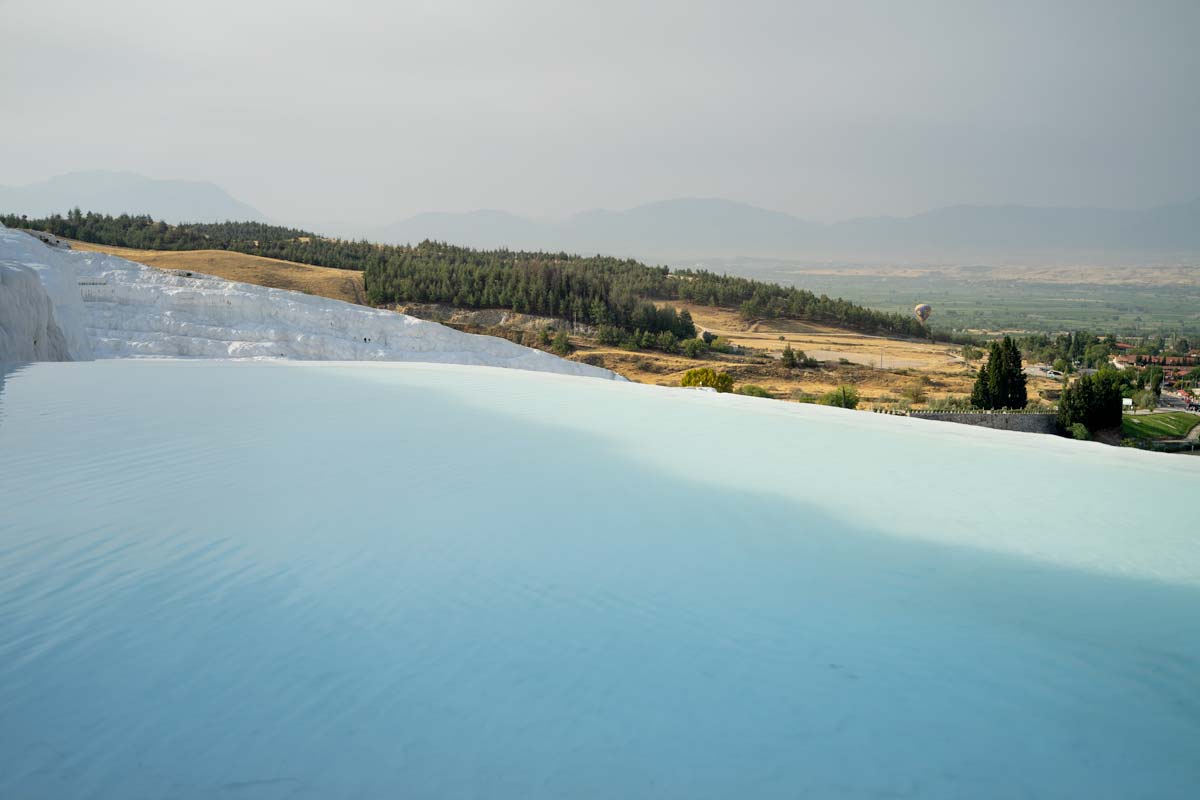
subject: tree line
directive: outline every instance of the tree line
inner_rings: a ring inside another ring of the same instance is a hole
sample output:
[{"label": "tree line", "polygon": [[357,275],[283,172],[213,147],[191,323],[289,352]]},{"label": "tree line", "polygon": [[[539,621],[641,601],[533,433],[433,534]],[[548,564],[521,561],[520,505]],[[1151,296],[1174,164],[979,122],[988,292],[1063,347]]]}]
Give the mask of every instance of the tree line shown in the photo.
[{"label": "tree line", "polygon": [[656,310],[655,302],[685,301],[737,310],[746,318],[789,318],[828,324],[867,333],[929,338],[931,333],[909,315],[882,312],[806,290],[700,270],[677,270],[649,266],[631,259],[534,251],[478,250],[430,241],[412,245],[387,245],[322,237],[304,230],[252,222],[166,224],[144,215],[107,215],[77,210],[36,220],[12,215],[0,217],[5,226],[44,230],[56,235],[98,244],[157,250],[223,249],[313,265],[363,271],[368,300],[374,304],[409,302],[442,303],[464,308],[502,308],[656,336],[666,331],[680,339],[695,337],[695,331],[673,311]]},{"label": "tree line", "polygon": [[41,230],[62,237],[97,244],[143,249],[166,250],[226,249],[235,250],[249,249],[264,244],[315,238],[315,234],[303,230],[256,222],[189,223],[175,225],[155,220],[147,215],[124,215],[114,216],[92,212],[83,213],[78,207],[68,212],[66,216],[55,214],[48,217],[31,219],[22,215],[0,215],[0,221],[5,227]]},{"label": "tree line", "polygon": [[1054,335],[1046,334],[1032,334],[1021,340],[1021,348],[1029,360],[1046,363],[1063,372],[1073,372],[1076,361],[1084,367],[1093,368],[1098,367],[1107,362],[1110,356],[1117,350],[1115,337],[1109,335],[1102,338],[1087,331],[1074,331]]}]

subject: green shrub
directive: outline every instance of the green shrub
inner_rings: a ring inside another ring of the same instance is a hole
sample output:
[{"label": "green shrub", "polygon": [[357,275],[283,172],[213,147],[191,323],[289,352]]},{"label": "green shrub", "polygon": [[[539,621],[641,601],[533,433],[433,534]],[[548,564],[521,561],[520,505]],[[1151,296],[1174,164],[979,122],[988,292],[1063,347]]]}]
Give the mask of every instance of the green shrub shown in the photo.
[{"label": "green shrub", "polygon": [[822,396],[818,402],[823,405],[852,409],[856,408],[859,402],[859,394],[853,386],[843,385],[836,389]]},{"label": "green shrub", "polygon": [[707,351],[708,347],[704,340],[697,338],[693,338],[685,340],[682,347],[684,353],[687,357],[695,359]]},{"label": "green shrub", "polygon": [[734,349],[732,344],[726,337],[718,336],[709,342],[709,346],[713,351],[725,353],[731,352]]},{"label": "green shrub", "polygon": [[1147,389],[1135,393],[1132,398],[1135,406],[1140,409],[1151,410],[1157,407],[1159,397],[1151,390]]},{"label": "green shrub", "polygon": [[679,349],[676,336],[671,331],[662,331],[656,338],[656,346],[662,351],[668,353],[676,353]]},{"label": "green shrub", "polygon": [[611,325],[600,325],[597,331],[597,338],[600,343],[610,346],[615,346],[620,344],[625,335],[619,327]]},{"label": "green shrub", "polygon": [[735,394],[764,398],[773,398],[772,394],[762,387],[754,384],[744,384],[735,390]]},{"label": "green shrub", "polygon": [[1075,423],[1070,427],[1070,432],[1073,438],[1079,440],[1090,440],[1091,436],[1086,426],[1081,423]]},{"label": "green shrub", "polygon": [[711,387],[722,393],[733,392],[733,379],[727,372],[717,372],[710,368],[699,368],[687,371],[681,380],[681,386],[688,387]]}]

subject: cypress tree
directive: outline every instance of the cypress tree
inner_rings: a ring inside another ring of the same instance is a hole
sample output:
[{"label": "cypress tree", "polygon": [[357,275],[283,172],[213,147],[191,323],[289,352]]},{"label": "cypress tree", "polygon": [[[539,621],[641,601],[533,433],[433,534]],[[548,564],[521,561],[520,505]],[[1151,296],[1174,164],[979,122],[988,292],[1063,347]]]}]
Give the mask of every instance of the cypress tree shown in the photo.
[{"label": "cypress tree", "polygon": [[1023,409],[1027,404],[1027,378],[1023,370],[1021,352],[1015,341],[1010,337],[1006,336],[1002,343],[1002,349],[1004,353],[1004,367],[1006,388],[1005,401],[1003,407],[1013,409]]},{"label": "cypress tree", "polygon": [[982,409],[1023,409],[1027,404],[1027,379],[1023,371],[1021,353],[1019,348],[1011,337],[1006,336],[1002,341],[991,343],[987,362],[981,366],[971,394],[971,404]]},{"label": "cypress tree", "polygon": [[992,407],[990,401],[990,396],[988,388],[989,384],[989,362],[986,362],[980,366],[977,377],[972,389],[970,400],[972,406],[981,409],[987,409]]}]

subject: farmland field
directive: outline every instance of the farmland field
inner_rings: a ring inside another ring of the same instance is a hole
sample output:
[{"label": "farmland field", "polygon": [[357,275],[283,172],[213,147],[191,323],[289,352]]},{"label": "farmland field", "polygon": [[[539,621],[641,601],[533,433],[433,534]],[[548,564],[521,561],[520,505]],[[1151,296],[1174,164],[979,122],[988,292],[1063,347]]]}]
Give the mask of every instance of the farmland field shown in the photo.
[{"label": "farmland field", "polygon": [[712,263],[703,265],[711,269],[804,288],[886,311],[906,313],[917,303],[927,302],[934,306],[933,328],[993,331],[1054,331],[1087,329],[1131,336],[1176,332],[1186,335],[1200,335],[1200,266],[1193,264],[1171,264],[1158,267],[998,267],[976,266],[944,267],[896,267],[816,266],[746,262]]}]

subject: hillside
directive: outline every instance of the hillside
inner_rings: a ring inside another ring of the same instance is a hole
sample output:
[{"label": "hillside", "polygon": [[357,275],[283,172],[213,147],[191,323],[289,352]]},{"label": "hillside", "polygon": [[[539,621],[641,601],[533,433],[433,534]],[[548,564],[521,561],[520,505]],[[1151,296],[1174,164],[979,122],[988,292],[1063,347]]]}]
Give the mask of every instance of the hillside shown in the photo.
[{"label": "hillside", "polygon": [[296,229],[253,223],[169,225],[146,216],[113,216],[75,210],[64,216],[34,219],[9,215],[0,218],[7,225],[50,232],[57,236],[108,245],[167,250],[204,250],[216,248],[322,266],[362,271],[367,298],[372,305],[401,302],[444,303],[467,308],[507,308],[523,313],[542,314],[612,329],[614,339],[669,332],[679,339],[695,336],[690,322],[678,319],[669,307],[655,306],[652,301],[696,302],[737,309],[747,317],[782,317],[836,325],[868,333],[886,333],[924,337],[949,335],[929,330],[909,314],[883,312],[801,289],[698,270],[673,271],[627,259],[543,251],[477,250],[428,240],[414,246],[331,239]]},{"label": "hillside", "polygon": [[[687,370],[704,367],[730,374],[738,385],[752,384],[779,399],[808,400],[846,384],[856,386],[865,405],[919,407],[931,402],[965,397],[979,365],[964,363],[960,345],[931,341],[927,330],[909,316],[874,312],[811,292],[700,271],[674,271],[608,258],[579,258],[564,254],[473,250],[428,241],[414,247],[393,247],[329,239],[293,229],[249,224],[166,226],[146,218],[110,218],[87,214],[36,222],[63,234],[78,233],[93,239],[146,241],[177,249],[155,250],[79,243],[80,250],[106,252],[166,270],[180,270],[388,308],[474,333],[500,337],[528,347],[553,351],[589,366],[611,370],[638,382],[677,386]],[[779,357],[785,345],[803,353],[807,363],[797,368],[783,366]],[[326,263],[326,267],[266,255],[277,254]],[[1057,386],[1034,384],[1032,398]],[[701,332],[716,340],[711,347],[694,339]]]},{"label": "hillside", "polygon": [[[708,352],[697,358],[654,350],[630,350],[600,343],[586,325],[577,329],[571,337],[576,349],[569,359],[614,371],[632,381],[676,387],[686,371],[704,366],[731,373],[738,384],[758,384],[780,399],[799,399],[819,395],[847,383],[856,385],[866,405],[913,404],[968,394],[977,366],[963,363],[958,346],[912,339],[878,337],[836,327],[783,319],[744,320],[737,312],[694,303],[682,303],[699,329],[724,338],[742,353]],[[74,242],[78,250],[107,253],[162,269],[190,270],[263,286],[295,290],[335,299],[362,303],[362,274],[227,251],[150,251]],[[463,330],[508,338],[530,347],[546,347],[535,334],[541,328],[564,326],[554,318],[503,312],[475,311],[409,303],[395,307],[407,314],[435,320]],[[785,343],[822,363],[815,368],[792,370],[780,366],[777,358]],[[1051,381],[1031,380],[1031,390],[1056,388]]]},{"label": "hillside", "polygon": [[[443,303],[465,308],[502,308],[636,330],[660,331],[664,326],[647,318],[644,300],[715,305],[742,310],[748,318],[791,318],[871,333],[952,339],[954,331],[1054,331],[1098,329],[1129,337],[1166,330],[1194,335],[1200,325],[1196,259],[1176,256],[1146,266],[1095,267],[1094,262],[1053,267],[987,266],[975,263],[946,266],[879,266],[805,263],[776,259],[703,259],[686,269],[666,270],[627,259],[540,251],[477,250],[435,242],[400,247],[328,238],[300,229],[250,222],[170,226],[146,216],[111,217],[89,213],[37,219],[0,217],[7,225],[48,230],[60,236],[104,245],[168,251],[226,251],[362,272],[361,289],[373,303]],[[936,309],[929,327],[919,326],[908,310],[927,301]],[[357,283],[333,293],[323,288],[314,292],[361,301]],[[308,290],[304,283],[280,282],[278,286]]]},{"label": "hillside", "polygon": [[[611,369],[632,381],[677,387],[687,370],[707,367],[730,374],[738,386],[749,384],[762,387],[777,399],[809,401],[843,385],[853,385],[861,396],[861,407],[923,407],[932,402],[968,397],[981,362],[964,362],[960,346],[905,338],[874,336],[838,328],[780,319],[745,320],[738,314],[718,308],[687,304],[682,307],[689,312],[697,327],[730,344],[731,352],[708,351],[692,359],[683,354],[645,350],[631,351],[583,339],[572,358]],[[808,367],[786,368],[778,358],[786,345],[818,362]],[[1034,401],[1046,398],[1040,393],[1057,391],[1061,384],[1043,377],[1029,377],[1029,398]]]},{"label": "hillside", "polygon": [[[475,336],[414,317],[310,295],[227,280],[197,272],[158,269],[105,253],[48,246],[35,237],[0,225],[0,361],[151,357],[219,359],[288,359],[312,361],[394,361],[500,367],[612,379],[613,373],[587,364],[575,363],[497,337]],[[77,334],[85,347],[76,347]]]},{"label": "hillside", "polygon": [[91,244],[85,242],[71,241],[71,249],[106,253],[160,269],[194,271],[234,281],[248,283],[266,287],[295,291],[361,305],[365,304],[362,274],[358,272],[303,264],[224,250],[160,251]]}]

